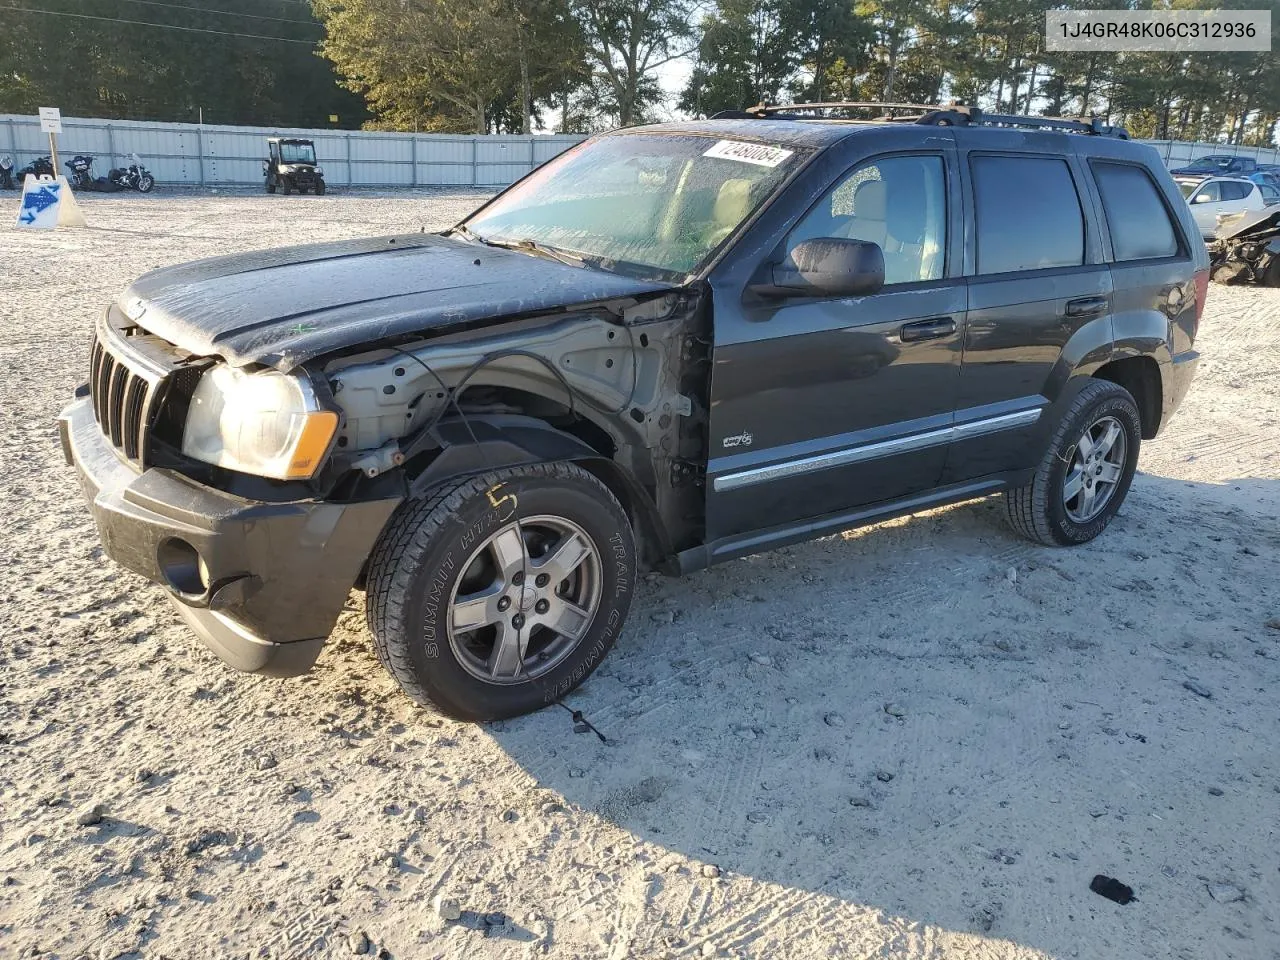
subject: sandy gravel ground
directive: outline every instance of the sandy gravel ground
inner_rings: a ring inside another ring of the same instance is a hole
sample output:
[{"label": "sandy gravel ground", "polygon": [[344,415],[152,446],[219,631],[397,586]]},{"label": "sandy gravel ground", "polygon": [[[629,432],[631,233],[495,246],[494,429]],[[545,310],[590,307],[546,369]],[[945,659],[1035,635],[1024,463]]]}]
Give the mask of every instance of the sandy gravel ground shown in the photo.
[{"label": "sandy gravel ground", "polygon": [[[280,682],[235,674],[190,640],[155,588],[107,563],[54,438],[53,418],[84,372],[91,319],[130,278],[151,267],[249,247],[441,226],[479,201],[475,193],[311,197],[160,195],[85,199],[92,229],[37,236],[2,227],[0,303],[0,957],[341,957],[363,950],[396,958],[678,957],[1214,960],[1280,958],[1280,290],[1214,288],[1201,342],[1206,359],[1189,400],[1165,437],[1144,447],[1140,475],[1122,513],[1102,540],[1080,550],[1039,549],[1012,536],[989,501],[932,513],[730,564],[681,580],[649,579],[617,650],[573,701],[609,739],[577,734],[561,709],[489,727],[460,725],[411,707],[373,660],[358,594],[310,677]],[[1139,901],[1120,907],[1088,891],[1094,873],[1113,875],[1135,887]],[[455,898],[464,912],[457,923],[437,918],[434,897]]]}]

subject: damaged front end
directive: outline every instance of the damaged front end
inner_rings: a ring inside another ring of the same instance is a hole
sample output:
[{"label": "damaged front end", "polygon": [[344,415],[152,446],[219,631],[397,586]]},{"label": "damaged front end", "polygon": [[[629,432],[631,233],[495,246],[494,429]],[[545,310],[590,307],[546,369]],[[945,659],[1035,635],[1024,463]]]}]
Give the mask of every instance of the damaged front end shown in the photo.
[{"label": "damaged front end", "polygon": [[1218,238],[1208,245],[1212,279],[1217,282],[1227,284],[1250,281],[1270,286],[1280,286],[1280,209],[1274,207],[1221,220],[1218,229]]}]

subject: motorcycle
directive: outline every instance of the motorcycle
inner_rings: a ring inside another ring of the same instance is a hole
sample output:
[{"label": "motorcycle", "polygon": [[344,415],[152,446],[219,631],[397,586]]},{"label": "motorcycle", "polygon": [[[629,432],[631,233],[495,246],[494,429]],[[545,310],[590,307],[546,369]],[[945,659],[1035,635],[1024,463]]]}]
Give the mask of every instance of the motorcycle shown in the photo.
[{"label": "motorcycle", "polygon": [[64,162],[71,172],[68,182],[74,191],[86,191],[113,192],[122,188],[116,185],[105,178],[94,178],[91,169],[94,158],[88,155],[76,155],[71,160]]},{"label": "motorcycle", "polygon": [[149,193],[155,185],[155,178],[145,167],[141,159],[135,152],[129,156],[132,162],[128,167],[114,168],[109,172],[107,179],[118,187],[134,189],[142,193]]},{"label": "motorcycle", "polygon": [[55,172],[50,156],[44,156],[36,159],[15,174],[16,185],[20,188],[28,175],[38,177],[54,178]]},{"label": "motorcycle", "polygon": [[0,157],[0,189],[9,190],[14,189],[14,179],[13,174],[14,162],[11,156],[4,155]]}]

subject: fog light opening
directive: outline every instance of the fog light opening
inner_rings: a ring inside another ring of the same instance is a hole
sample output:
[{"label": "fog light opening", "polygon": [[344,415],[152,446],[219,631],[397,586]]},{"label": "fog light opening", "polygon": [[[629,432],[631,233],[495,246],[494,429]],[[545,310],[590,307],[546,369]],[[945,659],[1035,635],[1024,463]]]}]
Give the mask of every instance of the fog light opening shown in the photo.
[{"label": "fog light opening", "polygon": [[203,595],[207,590],[209,581],[207,568],[203,559],[193,545],[179,538],[167,538],[158,546],[157,557],[159,568],[167,583],[180,593],[191,595]]}]

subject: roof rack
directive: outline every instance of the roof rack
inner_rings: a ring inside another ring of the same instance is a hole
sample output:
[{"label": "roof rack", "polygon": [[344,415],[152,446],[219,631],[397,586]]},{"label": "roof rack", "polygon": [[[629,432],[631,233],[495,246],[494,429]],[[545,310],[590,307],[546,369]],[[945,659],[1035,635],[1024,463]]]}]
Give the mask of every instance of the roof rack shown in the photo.
[{"label": "roof rack", "polygon": [[805,113],[838,111],[862,111],[877,112],[870,122],[895,122],[945,126],[1002,127],[1047,130],[1129,139],[1126,128],[1105,124],[1100,117],[1054,117],[990,113],[975,106],[958,103],[943,105],[841,101],[782,105],[759,104],[734,116],[785,119],[803,119]]}]

